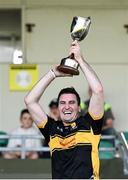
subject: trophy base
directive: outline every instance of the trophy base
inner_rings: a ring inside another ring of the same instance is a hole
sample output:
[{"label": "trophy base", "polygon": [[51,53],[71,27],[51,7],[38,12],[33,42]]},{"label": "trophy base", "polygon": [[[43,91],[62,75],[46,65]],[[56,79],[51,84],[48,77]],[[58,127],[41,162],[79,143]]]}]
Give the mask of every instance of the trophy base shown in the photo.
[{"label": "trophy base", "polygon": [[64,73],[74,75],[79,75],[79,73],[78,69],[74,69],[74,68],[67,66],[61,65],[57,67],[58,70]]},{"label": "trophy base", "polygon": [[65,58],[62,59],[60,65],[56,68],[60,71],[68,74],[75,75],[79,75],[78,65],[79,67],[79,65],[77,61],[76,60],[69,57]]}]

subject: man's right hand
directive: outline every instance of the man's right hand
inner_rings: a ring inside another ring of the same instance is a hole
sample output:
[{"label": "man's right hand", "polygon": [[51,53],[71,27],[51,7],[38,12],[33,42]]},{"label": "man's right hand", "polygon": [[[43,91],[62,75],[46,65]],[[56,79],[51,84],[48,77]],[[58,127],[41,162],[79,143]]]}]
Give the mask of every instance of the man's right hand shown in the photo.
[{"label": "man's right hand", "polygon": [[56,77],[72,77],[73,75],[65,73],[62,72],[57,69],[58,66],[56,66],[52,68],[52,70]]}]

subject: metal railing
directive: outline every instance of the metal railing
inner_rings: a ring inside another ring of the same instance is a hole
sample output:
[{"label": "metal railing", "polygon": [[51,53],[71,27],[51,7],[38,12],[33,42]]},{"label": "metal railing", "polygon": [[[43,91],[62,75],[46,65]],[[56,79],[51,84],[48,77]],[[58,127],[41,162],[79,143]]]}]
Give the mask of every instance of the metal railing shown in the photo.
[{"label": "metal railing", "polygon": [[[49,152],[50,151],[49,147],[43,147],[43,144],[42,147],[37,148],[33,147],[35,148],[31,148],[25,147],[25,141],[28,139],[39,139],[44,140],[44,137],[41,135],[35,135],[37,136],[33,135],[0,135],[0,139],[21,139],[21,147],[0,147],[0,152],[18,151],[22,152],[21,153],[21,159],[25,159],[26,157],[26,152],[29,151],[45,152]],[[115,152],[116,151],[116,147],[115,146],[113,147],[101,147],[100,146],[99,151],[104,151],[108,152],[113,151]],[[115,136],[102,136],[101,139],[104,140],[114,140],[115,142]]]},{"label": "metal railing", "polygon": [[128,175],[128,143],[123,132],[120,132],[118,133],[119,145],[122,155],[123,161],[123,167],[124,165],[123,170],[125,175]]},{"label": "metal railing", "polygon": [[[110,152],[114,152],[116,155],[117,148],[119,148],[122,156],[123,162],[123,170],[125,175],[128,175],[128,144],[123,132],[118,132],[116,136],[101,136],[101,140],[110,141],[114,142],[113,146],[111,147],[101,147],[100,146],[99,151]],[[26,152],[31,151],[44,152],[48,152],[50,151],[49,147],[44,147],[42,144],[42,146],[37,148],[35,147],[31,148],[25,147],[25,141],[28,139],[41,139],[43,143],[44,137],[41,135],[0,135],[0,140],[11,139],[21,139],[22,145],[21,143],[21,147],[0,147],[0,152],[18,151],[22,152],[21,153],[21,159],[25,159],[26,157]]]},{"label": "metal railing", "polygon": [[20,151],[21,153],[21,159],[25,159],[26,157],[26,152],[30,151],[34,151],[41,152],[39,151],[45,152],[49,152],[49,147],[45,147],[41,146],[43,147],[37,147],[39,148],[35,147],[31,148],[25,147],[25,143],[26,139],[40,139],[44,140],[44,139],[42,135],[0,135],[0,139],[21,139],[21,146],[19,147],[0,147],[0,152],[4,152],[15,151]]},{"label": "metal railing", "polygon": [[113,141],[114,142],[113,147],[106,147],[108,146],[104,147],[99,147],[99,151],[112,152],[110,151],[114,152],[112,151],[116,152],[116,136],[114,135],[102,135],[101,138],[101,140],[106,140]]}]

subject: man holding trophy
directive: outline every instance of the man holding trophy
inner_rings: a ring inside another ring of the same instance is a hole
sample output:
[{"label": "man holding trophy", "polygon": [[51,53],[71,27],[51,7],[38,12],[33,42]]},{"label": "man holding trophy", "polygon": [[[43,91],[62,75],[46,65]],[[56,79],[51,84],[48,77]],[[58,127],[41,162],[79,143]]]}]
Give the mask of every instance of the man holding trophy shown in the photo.
[{"label": "man holding trophy", "polygon": [[[90,179],[99,178],[99,167],[98,146],[100,139],[100,135],[102,126],[104,109],[103,107],[104,103],[103,90],[102,84],[94,71],[81,55],[80,48],[78,41],[83,39],[87,34],[90,23],[89,24],[90,18],[74,17],[71,27],[71,31],[74,40],[71,44],[70,49],[69,57],[62,59],[60,66],[55,67],[48,72],[33,88],[25,98],[25,102],[30,113],[36,124],[48,142],[50,149],[51,156],[52,162],[52,179]],[[39,102],[40,99],[45,90],[54,79],[58,77],[61,77],[77,75],[79,74],[78,67],[81,69],[92,91],[92,94],[87,114],[84,117],[80,116],[80,99],[79,95],[74,88],[65,88],[61,90],[58,96],[58,107],[60,115],[60,120],[56,121],[48,116],[44,111],[40,105]]]}]

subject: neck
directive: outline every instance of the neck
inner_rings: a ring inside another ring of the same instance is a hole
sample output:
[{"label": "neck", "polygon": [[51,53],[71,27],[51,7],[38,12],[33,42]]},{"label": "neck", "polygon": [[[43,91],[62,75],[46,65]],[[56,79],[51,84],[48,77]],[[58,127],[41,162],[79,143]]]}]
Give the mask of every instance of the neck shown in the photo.
[{"label": "neck", "polygon": [[76,119],[80,117],[80,113],[79,112],[77,116],[74,120],[67,122],[66,122],[62,120],[62,121],[64,125],[64,126],[68,126],[72,124],[72,123],[76,121]]},{"label": "neck", "polygon": [[71,122],[63,122],[64,126],[70,126],[75,120]]}]

